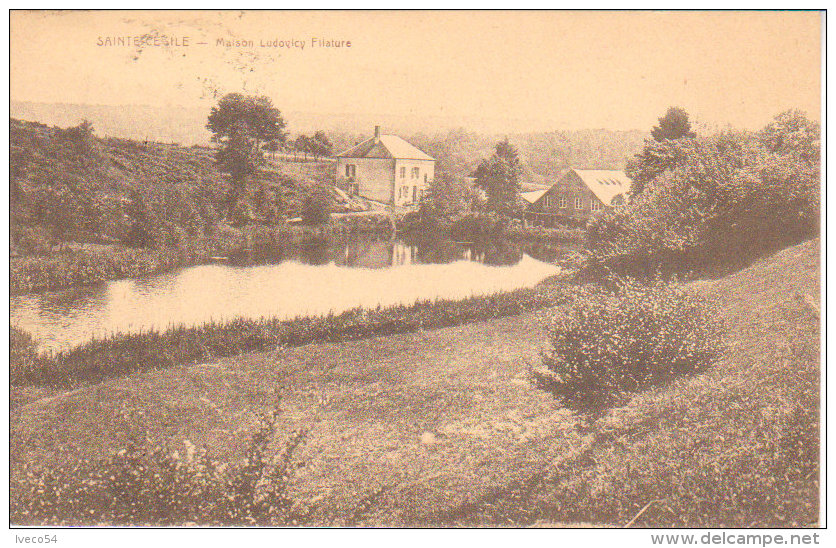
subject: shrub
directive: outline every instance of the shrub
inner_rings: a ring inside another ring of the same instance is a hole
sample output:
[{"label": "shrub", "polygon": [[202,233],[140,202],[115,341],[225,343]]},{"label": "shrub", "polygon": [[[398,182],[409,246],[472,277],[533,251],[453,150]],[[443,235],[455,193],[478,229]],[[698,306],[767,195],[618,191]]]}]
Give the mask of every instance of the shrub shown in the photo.
[{"label": "shrub", "polygon": [[259,424],[248,445],[243,463],[221,463],[211,458],[205,450],[185,441],[185,451],[172,451],[170,447],[145,440],[130,443],[125,449],[99,462],[80,461],[52,471],[27,469],[23,481],[12,482],[11,521],[20,525],[82,525],[101,524],[134,525],[299,525],[308,520],[312,510],[307,504],[294,500],[288,493],[288,483],[299,463],[294,461],[293,453],[306,438],[306,431],[298,430],[291,433],[280,452],[271,455],[270,446],[275,438],[278,409],[259,416]]},{"label": "shrub", "polygon": [[549,328],[552,351],[543,355],[544,369],[531,370],[536,384],[571,403],[587,407],[611,404],[622,396],[666,381],[678,375],[702,371],[711,366],[718,354],[720,346],[720,331],[708,302],[674,284],[658,281],[646,286],[631,280],[617,280],[612,287],[586,286],[579,289],[570,304],[556,313]]},{"label": "shrub", "polygon": [[11,237],[19,249],[27,254],[44,255],[50,252],[53,246],[53,239],[50,233],[44,227],[34,226],[35,227],[16,225],[11,226]]},{"label": "shrub", "polygon": [[323,189],[312,193],[305,198],[302,208],[302,218],[305,223],[311,225],[320,225],[325,224],[330,220],[331,210],[331,198]]},{"label": "shrub", "polygon": [[450,228],[450,234],[454,239],[461,240],[475,241],[487,238],[498,238],[502,236],[507,226],[508,219],[491,214],[472,214],[463,216],[455,220]]},{"label": "shrub", "polygon": [[27,378],[42,368],[42,361],[37,352],[37,347],[32,336],[28,333],[14,326],[10,326],[9,345],[9,355],[10,377],[15,378]]},{"label": "shrub", "polygon": [[776,117],[774,122],[757,134],[725,132],[713,136],[653,143],[632,163],[629,171],[634,181],[633,195],[627,207],[606,212],[589,226],[590,243],[594,249],[593,262],[636,275],[642,270],[699,271],[739,266],[762,253],[795,244],[815,235],[819,229],[820,158],[819,127],[797,112],[787,112]]}]

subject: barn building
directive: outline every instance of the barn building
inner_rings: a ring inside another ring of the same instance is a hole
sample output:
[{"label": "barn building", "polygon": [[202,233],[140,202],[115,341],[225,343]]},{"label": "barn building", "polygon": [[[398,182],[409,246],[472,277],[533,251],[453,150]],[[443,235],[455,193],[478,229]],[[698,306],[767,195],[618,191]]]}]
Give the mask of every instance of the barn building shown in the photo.
[{"label": "barn building", "polygon": [[341,153],[336,156],[336,185],[349,194],[388,204],[393,203],[397,206],[408,207],[418,204],[434,178],[435,159],[396,135],[381,135],[380,126],[376,126],[374,136]]},{"label": "barn building", "polygon": [[632,182],[623,171],[605,170],[583,170],[571,169],[550,188],[521,194],[522,198],[528,203],[524,218],[528,224],[547,226],[570,223],[577,224],[585,223],[593,214],[608,208],[626,203]]}]

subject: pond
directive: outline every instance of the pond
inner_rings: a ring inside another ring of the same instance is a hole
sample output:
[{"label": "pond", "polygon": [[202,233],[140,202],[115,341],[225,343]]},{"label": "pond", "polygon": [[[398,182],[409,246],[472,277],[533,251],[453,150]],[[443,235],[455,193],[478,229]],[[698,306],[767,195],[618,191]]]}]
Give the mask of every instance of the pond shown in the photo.
[{"label": "pond", "polygon": [[427,300],[461,298],[532,286],[561,270],[556,264],[535,258],[512,244],[494,243],[483,245],[437,242],[409,243],[399,240],[361,238],[348,242],[316,241],[280,249],[245,252],[222,258],[216,263],[185,268],[159,275],[105,282],[91,286],[10,297],[11,323],[32,334],[42,350],[62,350],[114,333],[132,333],[242,318],[278,317],[284,320],[298,316],[338,313],[357,307],[369,308]]}]

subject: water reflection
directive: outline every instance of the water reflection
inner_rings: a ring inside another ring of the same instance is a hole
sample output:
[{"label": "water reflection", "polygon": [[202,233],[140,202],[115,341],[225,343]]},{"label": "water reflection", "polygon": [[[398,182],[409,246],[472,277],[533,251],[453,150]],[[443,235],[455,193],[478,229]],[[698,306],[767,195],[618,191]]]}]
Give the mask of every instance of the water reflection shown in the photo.
[{"label": "water reflection", "polygon": [[535,259],[513,244],[500,242],[479,245],[440,241],[404,242],[372,237],[346,242],[315,240],[299,246],[239,253],[218,264],[202,265],[151,277],[113,281],[91,287],[11,297],[11,322],[32,333],[43,349],[67,348],[115,332],[132,332],[239,318],[279,317],[290,318],[301,315],[337,313],[359,306],[370,308],[440,298],[458,298],[533,285],[560,269],[553,264]]},{"label": "water reflection", "polygon": [[[392,240],[387,238],[374,236],[347,241],[338,241],[326,239],[312,239],[302,243],[280,248],[270,248],[246,250],[226,257],[228,264],[236,266],[249,266],[280,263],[291,259],[309,265],[325,265],[331,263],[342,266],[374,269],[416,264],[446,264],[461,260],[473,261],[494,266],[508,266],[516,264],[522,259],[524,253],[537,257],[537,252],[533,253],[511,242],[497,241],[466,243],[435,239]],[[560,253],[566,252],[564,248],[560,248]]]}]

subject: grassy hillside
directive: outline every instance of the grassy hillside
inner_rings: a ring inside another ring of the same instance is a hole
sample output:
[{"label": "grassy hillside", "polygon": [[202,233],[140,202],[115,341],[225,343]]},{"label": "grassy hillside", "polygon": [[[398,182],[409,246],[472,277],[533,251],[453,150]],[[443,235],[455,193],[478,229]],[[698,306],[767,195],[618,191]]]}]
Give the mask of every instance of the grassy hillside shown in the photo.
[{"label": "grassy hillside", "polygon": [[[100,139],[78,127],[64,129],[11,119],[10,136],[12,167],[11,224],[12,242],[22,252],[43,251],[51,245],[69,242],[117,243],[132,247],[177,247],[213,233],[228,215],[227,193],[230,187],[228,176],[216,170],[212,148],[179,146],[112,138]],[[242,223],[275,224],[283,218],[298,215],[304,198],[317,187],[332,186],[333,176],[327,163],[286,164],[277,162],[269,164],[248,182],[248,192],[244,199],[247,217]]]},{"label": "grassy hillside", "polygon": [[436,330],[254,353],[198,365],[143,372],[62,393],[52,393],[13,409],[10,421],[12,523],[30,523],[31,518],[21,513],[39,470],[69,466],[99,468],[99,461],[142,439],[167,446],[169,452],[204,446],[222,462],[239,463],[263,411],[269,411],[275,390],[284,397],[272,450],[279,453],[298,428],[307,430],[306,442],[293,453],[294,470],[288,485],[289,496],[313,506],[312,523],[323,525],[559,525],[585,523],[618,526],[692,527],[807,526],[817,524],[819,484],[819,243],[817,239],[765,258],[743,271],[715,280],[693,283],[691,289],[720,300],[729,349],[714,369],[639,394],[625,406],[590,415],[560,406],[549,394],[532,386],[527,368],[547,345],[544,312]]}]

